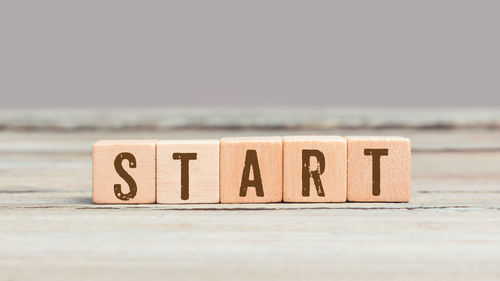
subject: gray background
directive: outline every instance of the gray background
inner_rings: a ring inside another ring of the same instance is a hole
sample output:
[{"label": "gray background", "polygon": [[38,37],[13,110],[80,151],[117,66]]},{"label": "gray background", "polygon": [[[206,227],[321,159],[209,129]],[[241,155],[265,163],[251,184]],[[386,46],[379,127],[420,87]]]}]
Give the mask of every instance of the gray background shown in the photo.
[{"label": "gray background", "polygon": [[317,105],[328,106],[348,105],[399,106],[500,106],[500,15],[500,1],[296,1],[1,1],[0,9],[0,107],[173,106],[202,105],[239,106]]}]

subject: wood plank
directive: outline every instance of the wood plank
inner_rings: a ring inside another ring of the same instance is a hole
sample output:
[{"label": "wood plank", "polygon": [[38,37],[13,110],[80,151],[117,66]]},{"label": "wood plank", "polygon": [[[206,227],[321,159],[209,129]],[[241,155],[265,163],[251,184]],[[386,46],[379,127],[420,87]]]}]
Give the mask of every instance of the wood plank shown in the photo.
[{"label": "wood plank", "polygon": [[[91,201],[91,145],[96,139],[117,138],[154,138],[158,139],[213,138],[230,136],[269,135],[269,127],[236,131],[229,129],[199,130],[162,127],[136,130],[118,129],[111,131],[96,129],[94,120],[98,118],[87,114],[74,114],[68,121],[67,130],[47,130],[56,118],[49,113],[45,116],[25,114],[35,123],[49,122],[43,130],[27,130],[0,129],[0,268],[2,278],[8,280],[83,280],[165,278],[192,280],[206,279],[233,280],[235,276],[242,280],[275,280],[326,279],[415,280],[428,279],[451,280],[498,280],[500,273],[500,166],[500,131],[491,129],[465,129],[470,119],[461,122],[463,129],[439,130],[404,128],[396,129],[358,128],[319,129],[287,127],[272,133],[281,135],[322,134],[345,135],[399,135],[411,138],[413,147],[411,199],[409,203],[238,204],[180,205],[94,205]],[[139,125],[145,126],[149,117],[157,122],[176,122],[144,113]],[[106,124],[120,120],[129,125],[139,122],[122,114]],[[266,123],[255,113],[252,124]],[[84,130],[81,124],[88,124],[91,128]],[[0,119],[8,123],[14,119]],[[56,127],[64,127],[61,120]],[[193,120],[194,114],[184,120]]]},{"label": "wood plank", "polygon": [[500,249],[498,210],[438,209],[421,209],[405,210],[383,209],[362,210],[352,209],[315,209],[251,211],[172,211],[128,208],[124,209],[37,209],[2,209],[0,221],[2,245],[0,267],[4,278],[11,280],[71,278],[77,280],[123,279],[165,277],[192,280],[203,278],[233,281],[235,275],[244,280],[283,278],[289,280],[308,278],[326,280],[334,276],[341,280],[360,278],[375,280],[421,280],[421,278],[447,280],[469,280],[481,275],[482,281],[498,278]]},{"label": "wood plank", "polygon": [[104,109],[89,109],[11,110],[3,109],[0,113],[0,129],[20,131],[32,131],[65,132],[101,130],[114,131],[163,130],[188,129],[211,130],[217,129],[238,130],[250,128],[264,130],[284,130],[297,129],[301,130],[322,129],[328,130],[339,129],[373,128],[378,129],[402,129],[406,128],[423,129],[470,129],[474,128],[491,129],[500,129],[500,111],[495,108],[379,108],[316,107],[312,108],[253,108],[184,108]]}]

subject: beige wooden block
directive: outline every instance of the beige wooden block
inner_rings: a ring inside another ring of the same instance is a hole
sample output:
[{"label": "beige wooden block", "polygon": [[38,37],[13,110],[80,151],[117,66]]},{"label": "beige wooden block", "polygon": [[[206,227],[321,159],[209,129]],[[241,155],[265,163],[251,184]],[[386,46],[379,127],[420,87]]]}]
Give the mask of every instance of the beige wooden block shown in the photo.
[{"label": "beige wooden block", "polygon": [[155,203],[156,199],[156,140],[104,140],[93,143],[92,162],[92,192],[93,202],[99,204],[124,204]]},{"label": "beige wooden block", "polygon": [[169,140],[169,141],[159,141],[157,148],[157,203],[219,203],[219,140]]},{"label": "beige wooden block", "polygon": [[348,201],[365,202],[408,202],[410,195],[410,185],[411,147],[409,139],[400,137],[347,137],[348,147]]},{"label": "beige wooden block", "polygon": [[282,142],[281,137],[251,137],[247,138],[222,138],[220,144],[220,203],[255,203],[278,202],[282,202]]},{"label": "beige wooden block", "polygon": [[343,137],[335,136],[285,136],[283,139],[283,202],[346,202],[347,196],[347,145],[346,141]]}]

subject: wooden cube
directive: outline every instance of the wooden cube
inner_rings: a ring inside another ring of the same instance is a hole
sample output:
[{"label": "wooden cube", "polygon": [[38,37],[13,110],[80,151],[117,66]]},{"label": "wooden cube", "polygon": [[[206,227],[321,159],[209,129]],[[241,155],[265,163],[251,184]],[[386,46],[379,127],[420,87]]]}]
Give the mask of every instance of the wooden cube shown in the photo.
[{"label": "wooden cube", "polygon": [[283,139],[283,202],[346,202],[347,196],[347,145],[346,141],[343,137],[333,136],[285,136]]},{"label": "wooden cube", "polygon": [[257,203],[282,202],[282,142],[281,137],[249,137],[247,138],[222,138],[220,144],[220,203]]},{"label": "wooden cube", "polygon": [[411,147],[409,139],[400,137],[347,137],[348,147],[348,201],[363,202],[408,202],[410,195],[410,185]]},{"label": "wooden cube", "polygon": [[168,141],[159,141],[157,148],[157,203],[219,203],[219,140],[170,140]]},{"label": "wooden cube", "polygon": [[103,204],[124,204],[155,203],[156,199],[156,140],[105,140],[96,142],[93,146],[92,159],[92,195],[94,203]]}]

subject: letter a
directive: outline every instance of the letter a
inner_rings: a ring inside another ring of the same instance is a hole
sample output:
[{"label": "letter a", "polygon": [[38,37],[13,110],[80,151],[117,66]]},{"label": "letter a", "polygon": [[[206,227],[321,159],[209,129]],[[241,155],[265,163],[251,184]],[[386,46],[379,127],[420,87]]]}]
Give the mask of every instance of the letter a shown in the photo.
[{"label": "letter a", "polygon": [[[240,197],[245,197],[247,193],[247,187],[251,186],[255,187],[256,191],[256,195],[259,197],[264,197],[264,193],[263,188],[256,150],[247,150],[245,159],[245,163],[243,171],[240,189]],[[253,171],[253,180],[250,180],[250,169],[254,170]]]}]

